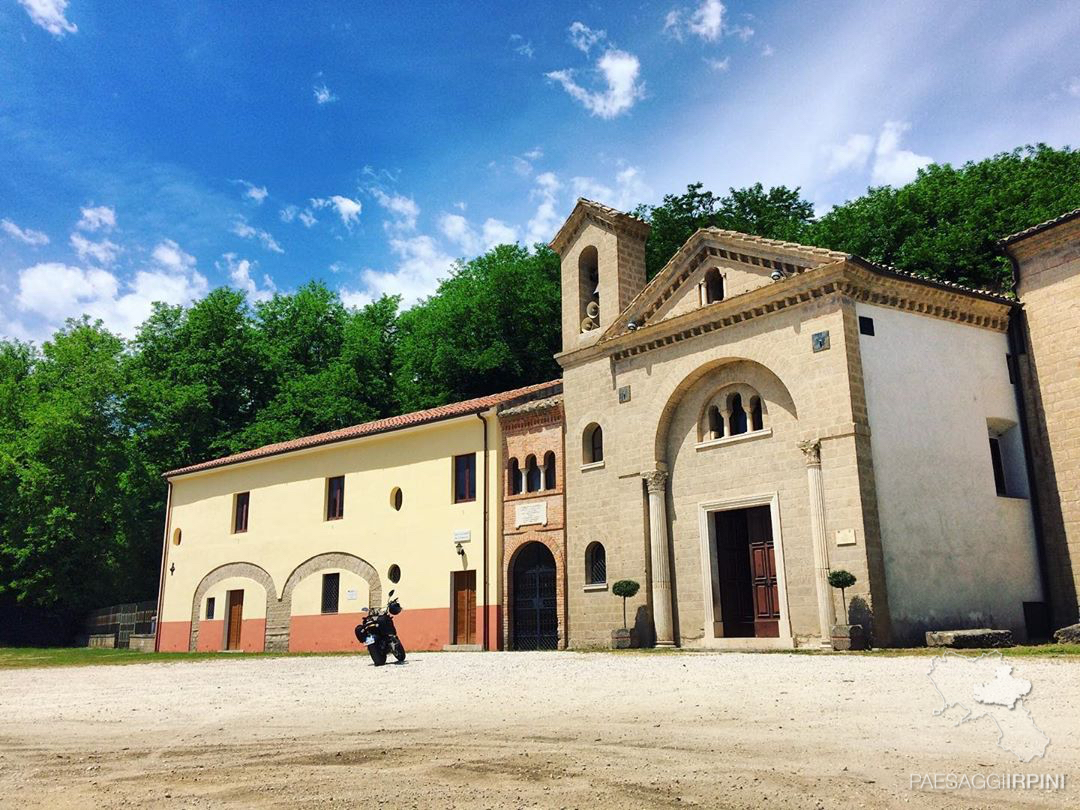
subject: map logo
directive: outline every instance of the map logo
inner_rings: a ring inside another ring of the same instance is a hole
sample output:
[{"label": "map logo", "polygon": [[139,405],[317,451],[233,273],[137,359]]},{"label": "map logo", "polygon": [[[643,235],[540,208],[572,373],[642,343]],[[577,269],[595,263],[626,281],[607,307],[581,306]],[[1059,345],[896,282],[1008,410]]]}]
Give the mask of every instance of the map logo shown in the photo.
[{"label": "map logo", "polygon": [[1013,754],[1024,763],[1043,757],[1050,741],[1048,736],[1037,726],[1023,700],[1032,690],[1031,682],[1013,675],[1013,666],[1005,662],[1000,650],[972,657],[947,652],[932,661],[928,677],[942,699],[942,706],[933,713],[952,720],[957,725],[987,717],[998,727],[997,746]]}]

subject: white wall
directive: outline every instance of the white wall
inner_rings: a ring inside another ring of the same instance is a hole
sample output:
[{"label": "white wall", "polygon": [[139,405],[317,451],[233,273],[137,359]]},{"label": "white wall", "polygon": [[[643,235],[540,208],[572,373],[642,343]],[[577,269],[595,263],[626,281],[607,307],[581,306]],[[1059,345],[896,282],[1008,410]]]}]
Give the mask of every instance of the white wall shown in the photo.
[{"label": "white wall", "polygon": [[[1042,601],[1031,508],[1028,499],[997,496],[988,440],[988,419],[996,426],[1018,422],[1014,388],[1009,381],[1006,357],[1008,346],[1005,334],[911,313],[859,303],[857,314],[873,318],[876,335],[860,337],[890,609],[897,640],[920,641],[926,629],[986,626],[1011,630],[1024,639],[1023,601]],[[1018,491],[1028,492],[1022,464],[1005,462]]]}]

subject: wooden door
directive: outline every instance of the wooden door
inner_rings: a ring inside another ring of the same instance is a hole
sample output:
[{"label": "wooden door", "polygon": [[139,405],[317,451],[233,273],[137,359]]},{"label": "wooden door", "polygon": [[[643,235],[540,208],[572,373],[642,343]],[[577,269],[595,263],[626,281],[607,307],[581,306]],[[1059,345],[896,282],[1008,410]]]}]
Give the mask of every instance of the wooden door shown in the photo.
[{"label": "wooden door", "polygon": [[724,637],[753,637],[755,632],[753,592],[751,586],[749,548],[745,510],[733,510],[715,513],[715,531],[722,626]]},{"label": "wooden door", "polygon": [[457,645],[476,644],[476,571],[461,571],[453,574],[454,635],[453,643]]},{"label": "wooden door", "polygon": [[779,633],[779,599],[770,509],[766,507],[757,507],[746,510],[746,520],[753,593],[754,637],[777,637]]},{"label": "wooden door", "polygon": [[243,603],[243,590],[228,591],[228,604],[226,638],[226,650],[240,650]]}]

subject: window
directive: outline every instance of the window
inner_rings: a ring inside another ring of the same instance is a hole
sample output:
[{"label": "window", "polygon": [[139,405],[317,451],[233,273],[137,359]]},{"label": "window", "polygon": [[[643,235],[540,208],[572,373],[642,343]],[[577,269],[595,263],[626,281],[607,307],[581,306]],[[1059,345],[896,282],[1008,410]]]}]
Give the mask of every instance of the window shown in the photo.
[{"label": "window", "polygon": [[173,533],[172,541],[174,545],[178,546],[181,542],[182,538],[182,533],[180,528],[176,528]]},{"label": "window", "polygon": [[599,327],[599,307],[600,303],[598,273],[598,252],[595,246],[586,246],[579,255],[579,316],[582,333]]},{"label": "window", "polygon": [[583,458],[585,464],[596,463],[600,462],[604,460],[603,442],[603,436],[601,427],[595,423],[586,428],[583,438]]},{"label": "window", "polygon": [[205,616],[206,620],[213,620],[215,616],[216,601],[214,597],[208,597],[206,601]]},{"label": "window", "polygon": [[586,548],[585,561],[585,585],[591,585],[602,584],[606,583],[606,554],[604,546],[598,542],[593,542]]},{"label": "window", "polygon": [[731,398],[729,422],[729,435],[737,435],[746,433],[748,429],[747,422],[747,414],[743,407],[743,400],[741,394],[735,393]]},{"label": "window", "polygon": [[234,524],[233,529],[234,533],[240,533],[248,531],[248,523],[250,492],[243,492],[236,495],[234,501]]},{"label": "window", "polygon": [[723,420],[718,406],[710,406],[708,410],[708,435],[704,438],[711,439],[718,439],[723,437],[724,433],[724,429]]},{"label": "window", "polygon": [[508,471],[508,475],[509,491],[511,495],[516,495],[522,493],[522,476],[518,460],[515,458],[510,460]]},{"label": "window", "polygon": [[400,511],[403,503],[403,494],[401,489],[397,487],[394,487],[391,492],[390,497],[390,504],[395,511]]},{"label": "window", "polygon": [[323,575],[322,584],[321,613],[326,614],[334,614],[338,613],[340,578],[340,573],[329,573]]},{"label": "window", "polygon": [[859,316],[858,321],[860,334],[871,336],[875,335],[874,321],[871,317],[863,316]]},{"label": "window", "polygon": [[401,572],[400,568],[397,564],[393,564],[389,567],[387,576],[391,583],[399,583],[401,576]]},{"label": "window", "polygon": [[724,284],[722,276],[718,269],[714,268],[706,272],[703,279],[703,286],[704,298],[703,303],[708,304],[717,302],[723,300],[724,296]]},{"label": "window", "polygon": [[344,510],[344,491],[345,481],[344,476],[339,476],[328,479],[327,492],[327,497],[326,520],[332,520],[342,519]]},{"label": "window", "polygon": [[1016,422],[1007,419],[993,418],[987,420],[988,437],[992,472],[994,480],[995,490],[998,496],[1012,498],[1026,498],[1030,496],[1023,442],[1020,429]]},{"label": "window", "polygon": [[540,490],[541,486],[541,472],[538,466],[535,455],[529,455],[526,460],[525,476],[526,482],[526,492],[536,492]]},{"label": "window", "polygon": [[556,488],[556,461],[554,451],[548,451],[544,457],[544,490],[552,490]]},{"label": "window", "polygon": [[1010,354],[1006,354],[1006,363],[1008,372],[1009,382],[1014,385],[1017,383],[1017,379],[1016,358]]},{"label": "window", "polygon": [[474,452],[469,454],[454,456],[454,503],[474,501],[476,497],[476,456]]},{"label": "window", "polygon": [[763,429],[763,410],[760,397],[753,397],[751,400],[751,412],[750,416],[751,422],[751,430],[757,431]]},{"label": "window", "polygon": [[1006,484],[1005,473],[1000,444],[1000,439],[996,436],[990,436],[989,441],[996,491],[999,496],[1008,496]]}]

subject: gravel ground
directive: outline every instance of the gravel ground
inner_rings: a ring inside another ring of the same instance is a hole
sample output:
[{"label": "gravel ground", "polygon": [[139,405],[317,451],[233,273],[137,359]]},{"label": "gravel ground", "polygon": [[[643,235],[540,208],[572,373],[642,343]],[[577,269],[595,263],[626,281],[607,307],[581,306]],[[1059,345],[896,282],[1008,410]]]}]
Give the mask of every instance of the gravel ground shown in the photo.
[{"label": "gravel ground", "polygon": [[[374,669],[366,656],[254,658],[81,668],[11,670],[0,673],[0,805],[26,807],[216,807],[220,806],[383,807],[865,807],[1080,806],[1080,663],[1064,660],[1014,659],[1015,674],[1035,684],[1025,703],[1051,743],[1044,758],[1025,765],[996,745],[997,728],[986,719],[957,726],[933,713],[942,702],[927,677],[931,658],[769,654],[444,653],[411,655],[405,665]],[[1067,773],[1067,791],[919,792],[908,788],[911,773],[1002,773]]]}]

